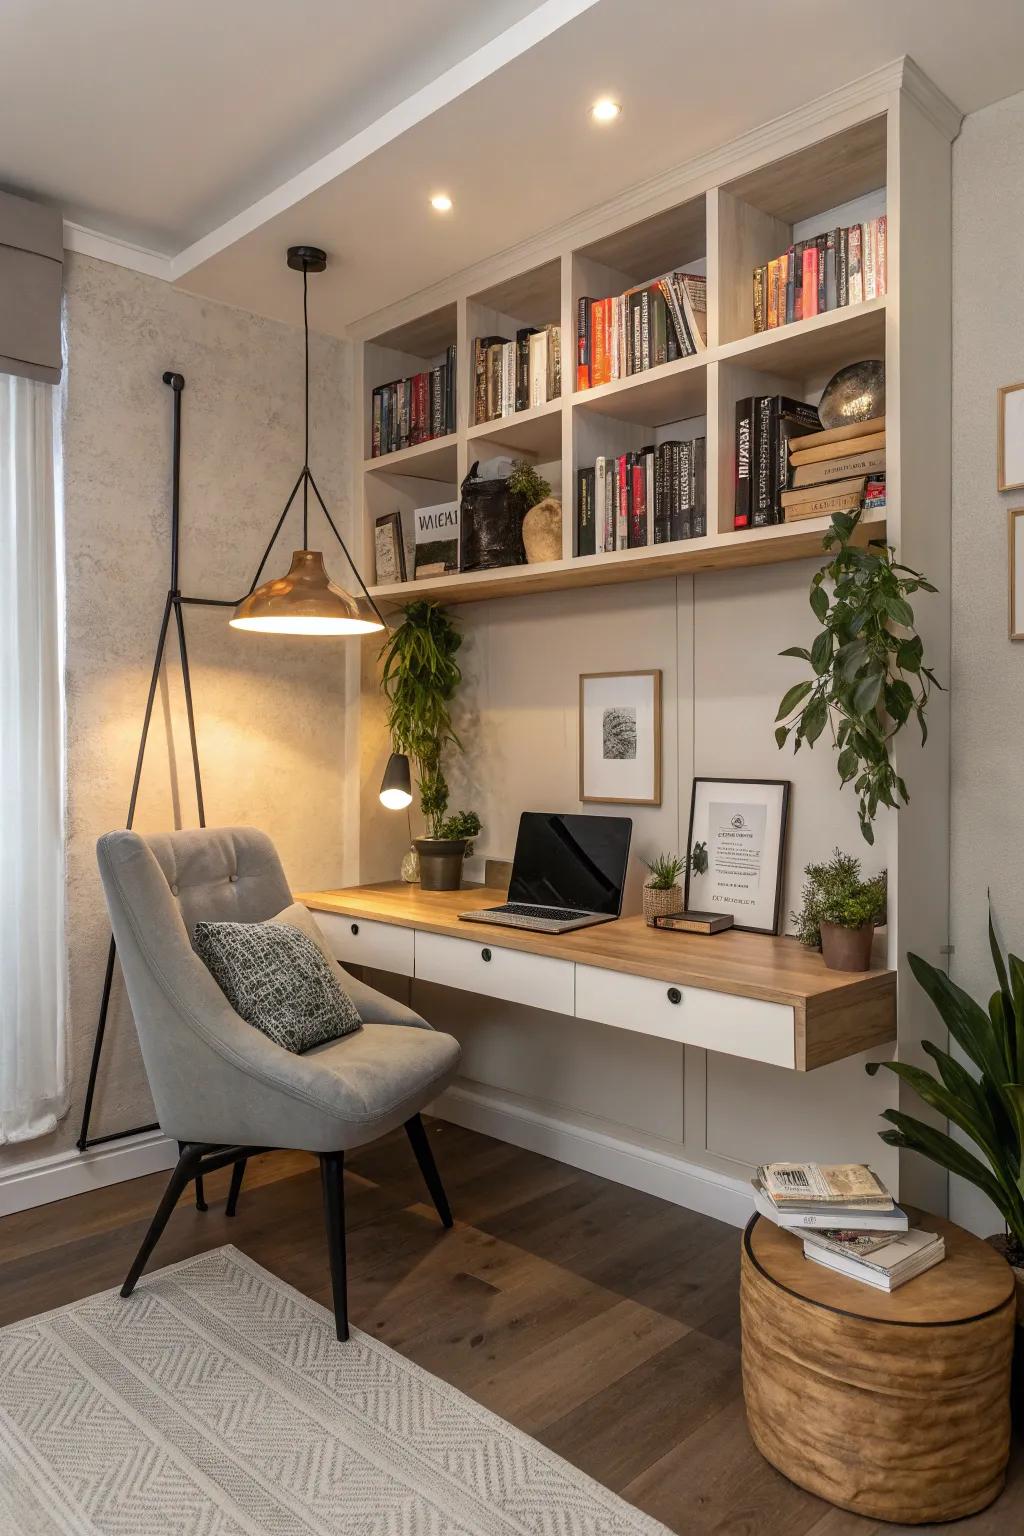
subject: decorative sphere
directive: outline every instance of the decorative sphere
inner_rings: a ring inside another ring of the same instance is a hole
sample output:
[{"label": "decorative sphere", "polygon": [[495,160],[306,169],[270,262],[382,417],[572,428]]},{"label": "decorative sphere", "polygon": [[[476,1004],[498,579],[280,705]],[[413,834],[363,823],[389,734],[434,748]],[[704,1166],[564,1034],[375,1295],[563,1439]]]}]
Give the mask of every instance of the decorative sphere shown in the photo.
[{"label": "decorative sphere", "polygon": [[536,563],[558,560],[562,557],[562,506],[557,498],[547,497],[527,512],[522,525],[522,535],[528,563]]},{"label": "decorative sphere", "polygon": [[823,428],[827,429],[862,422],[885,414],[885,364],[880,360],[865,360],[850,365],[838,371],[827,384],[817,409]]}]

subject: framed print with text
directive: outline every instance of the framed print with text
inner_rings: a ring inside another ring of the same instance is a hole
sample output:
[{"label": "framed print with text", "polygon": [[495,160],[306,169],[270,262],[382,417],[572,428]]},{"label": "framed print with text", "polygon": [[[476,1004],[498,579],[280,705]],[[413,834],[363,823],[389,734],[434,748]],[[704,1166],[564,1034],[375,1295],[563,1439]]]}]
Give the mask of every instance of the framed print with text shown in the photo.
[{"label": "framed print with text", "polygon": [[1024,489],[1024,382],[1000,387],[997,391],[997,487],[998,491]]},{"label": "framed print with text", "polygon": [[590,674],[579,676],[579,799],[587,803],[661,805],[661,670]]},{"label": "framed print with text", "polygon": [[1009,509],[1008,547],[1009,573],[1009,638],[1013,641],[1024,640],[1024,508]]},{"label": "framed print with text", "polygon": [[375,524],[375,562],[376,582],[381,585],[403,582],[407,579],[402,525],[400,513],[396,511],[377,518]]},{"label": "framed print with text", "polygon": [[687,848],[692,850],[696,843],[706,844],[708,866],[704,872],[687,872],[683,908],[733,915],[735,929],[774,935],[780,931],[783,874],[790,782],[696,777],[693,783]]}]

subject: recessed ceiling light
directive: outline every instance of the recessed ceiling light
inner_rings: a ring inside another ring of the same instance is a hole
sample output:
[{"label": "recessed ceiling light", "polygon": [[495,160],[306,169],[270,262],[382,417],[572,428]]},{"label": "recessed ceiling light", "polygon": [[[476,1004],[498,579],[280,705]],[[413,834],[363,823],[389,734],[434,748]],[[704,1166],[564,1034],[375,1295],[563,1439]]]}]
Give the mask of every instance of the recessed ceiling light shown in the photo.
[{"label": "recessed ceiling light", "polygon": [[439,193],[431,196],[430,201],[432,208],[436,211],[444,213],[450,211],[453,205],[451,197],[444,193]]},{"label": "recessed ceiling light", "polygon": [[591,108],[591,116],[595,122],[603,123],[610,122],[617,118],[621,111],[621,105],[609,97],[602,97],[595,101]]}]

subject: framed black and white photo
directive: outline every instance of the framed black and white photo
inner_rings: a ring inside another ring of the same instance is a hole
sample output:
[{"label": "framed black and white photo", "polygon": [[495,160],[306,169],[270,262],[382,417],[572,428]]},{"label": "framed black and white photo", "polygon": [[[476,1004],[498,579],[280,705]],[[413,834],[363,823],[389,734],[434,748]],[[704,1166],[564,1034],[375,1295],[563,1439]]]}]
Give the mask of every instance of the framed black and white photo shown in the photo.
[{"label": "framed black and white photo", "polygon": [[585,802],[661,805],[661,671],[650,671],[589,674],[580,675],[579,714],[579,799]]},{"label": "framed black and white photo", "polygon": [[400,513],[396,511],[377,518],[375,524],[375,567],[377,584],[404,582],[407,578],[402,525]]},{"label": "framed black and white photo", "polygon": [[701,843],[707,854],[700,871],[688,870],[684,898],[684,908],[732,915],[736,929],[775,935],[780,929],[783,871],[790,782],[696,777],[693,784],[687,849]]}]

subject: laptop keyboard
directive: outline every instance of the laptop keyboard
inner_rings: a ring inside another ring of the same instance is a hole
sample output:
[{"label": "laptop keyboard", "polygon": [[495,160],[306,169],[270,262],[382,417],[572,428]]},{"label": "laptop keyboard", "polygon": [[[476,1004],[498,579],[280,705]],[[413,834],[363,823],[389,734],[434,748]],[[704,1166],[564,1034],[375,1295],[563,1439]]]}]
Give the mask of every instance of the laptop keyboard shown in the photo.
[{"label": "laptop keyboard", "polygon": [[508,903],[490,910],[490,915],[496,915],[555,921],[570,921],[592,915],[583,910],[564,908],[537,906],[520,903]]}]

